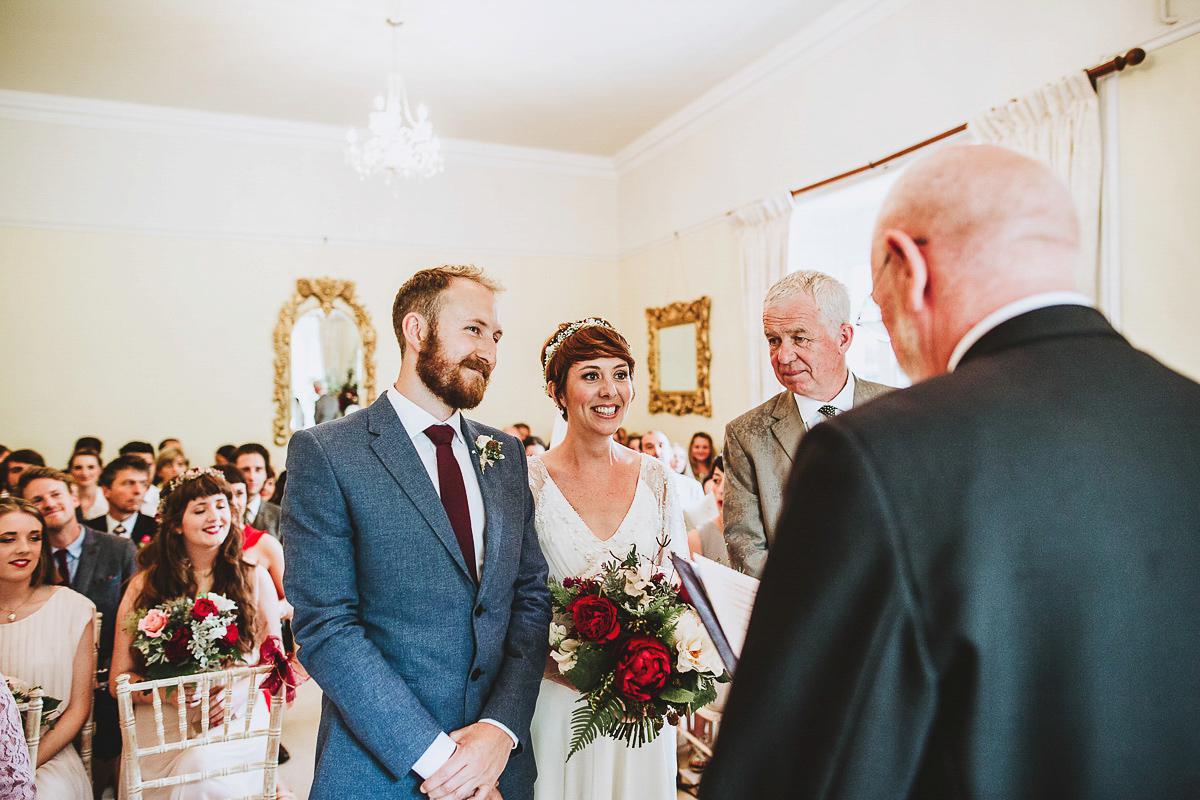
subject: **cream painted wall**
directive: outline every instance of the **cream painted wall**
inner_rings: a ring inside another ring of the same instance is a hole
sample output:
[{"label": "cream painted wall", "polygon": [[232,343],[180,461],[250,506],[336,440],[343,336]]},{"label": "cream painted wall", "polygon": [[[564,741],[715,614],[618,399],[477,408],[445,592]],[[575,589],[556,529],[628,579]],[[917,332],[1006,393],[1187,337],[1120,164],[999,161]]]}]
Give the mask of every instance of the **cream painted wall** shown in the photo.
[{"label": "cream painted wall", "polygon": [[[126,440],[179,437],[196,463],[208,464],[217,445],[255,440],[271,446],[273,367],[272,333],[280,306],[289,298],[297,277],[329,276],[353,279],[377,331],[377,381],[381,392],[399,372],[399,352],[391,329],[390,310],[397,287],[417,269],[446,262],[474,261],[497,276],[508,287],[500,302],[506,333],[489,393],[472,417],[502,427],[522,418],[548,437],[554,412],[541,392],[539,348],[559,320],[617,309],[615,285],[589,279],[611,268],[611,262],[561,258],[475,257],[447,250],[433,253],[375,248],[285,244],[8,227],[0,226],[0,278],[6,355],[0,404],[4,445],[36,448],[54,465],[65,462],[75,437],[94,434],[105,440],[108,458]],[[282,463],[283,448],[272,448]]]},{"label": "cream painted wall", "polygon": [[[993,0],[965,3],[954,0],[916,0],[817,63],[786,78],[647,162],[622,173],[619,182],[622,318],[630,328],[643,307],[712,294],[713,341],[725,343],[725,357],[714,356],[712,378],[717,402],[713,420],[647,414],[644,403],[637,403],[630,428],[661,427],[674,439],[684,440],[697,429],[709,430],[720,441],[726,422],[752,407],[740,344],[746,336],[761,337],[761,320],[742,320],[737,245],[725,212],[864,164],[966,121],[975,114],[1075,70],[1090,67],[1164,32],[1155,3],[1144,0]],[[676,231],[685,231],[679,241],[704,252],[695,256],[697,272],[679,288],[665,288],[678,257],[671,243]],[[1200,2],[1177,6],[1186,19],[1200,12]]]},{"label": "cream painted wall", "polygon": [[1123,333],[1135,344],[1192,378],[1200,380],[1200,316],[1195,308],[1200,295],[1200,273],[1196,264],[1200,246],[1200,180],[1200,33],[1153,52],[1143,67],[1122,79],[1119,85]]}]

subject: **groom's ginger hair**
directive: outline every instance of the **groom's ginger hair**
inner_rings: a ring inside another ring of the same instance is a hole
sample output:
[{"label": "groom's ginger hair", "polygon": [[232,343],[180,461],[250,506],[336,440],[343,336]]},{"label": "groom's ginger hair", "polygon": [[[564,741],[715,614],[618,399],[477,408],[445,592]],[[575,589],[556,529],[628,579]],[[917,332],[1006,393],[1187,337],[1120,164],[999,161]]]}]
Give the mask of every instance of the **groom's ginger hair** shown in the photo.
[{"label": "groom's ginger hair", "polygon": [[489,276],[480,268],[473,265],[443,265],[438,267],[421,270],[414,274],[399,290],[394,301],[392,314],[393,326],[402,356],[406,346],[402,330],[403,318],[410,313],[418,313],[426,320],[432,332],[436,333],[437,320],[444,303],[444,293],[455,277],[473,281],[495,293],[503,292],[505,287]]}]

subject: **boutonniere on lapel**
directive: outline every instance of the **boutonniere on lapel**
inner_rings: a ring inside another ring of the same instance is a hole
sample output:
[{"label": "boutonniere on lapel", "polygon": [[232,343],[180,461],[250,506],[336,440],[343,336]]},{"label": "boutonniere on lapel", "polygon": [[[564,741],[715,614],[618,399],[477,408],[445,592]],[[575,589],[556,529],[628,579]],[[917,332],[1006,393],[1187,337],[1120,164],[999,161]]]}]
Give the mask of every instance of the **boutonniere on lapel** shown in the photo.
[{"label": "boutonniere on lapel", "polygon": [[499,441],[487,435],[480,435],[476,440],[476,446],[479,452],[479,460],[481,473],[486,472],[486,469],[497,461],[505,458],[502,452],[502,443]]}]

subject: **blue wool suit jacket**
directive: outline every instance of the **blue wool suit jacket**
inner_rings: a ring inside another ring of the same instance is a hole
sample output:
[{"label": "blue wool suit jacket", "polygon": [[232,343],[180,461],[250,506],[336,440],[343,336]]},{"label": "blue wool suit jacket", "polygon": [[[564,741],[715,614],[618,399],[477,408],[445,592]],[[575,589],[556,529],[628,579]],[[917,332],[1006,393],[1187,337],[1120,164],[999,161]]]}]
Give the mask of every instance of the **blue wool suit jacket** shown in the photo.
[{"label": "blue wool suit jacket", "polygon": [[[422,780],[410,768],[438,736],[488,717],[503,723],[521,740],[499,782],[502,796],[514,800],[530,796],[535,773],[528,731],[544,666],[551,613],[545,562],[538,545],[524,452],[518,439],[463,418],[462,434],[472,453],[485,505],[485,557],[479,586],[472,580],[442,503],[408,435],[385,394],[368,408],[292,435],[281,527],[286,560],[285,591],[295,610],[293,627],[302,663],[324,692],[312,800],[371,797],[425,797],[417,790]],[[475,440],[483,433],[501,442],[505,458],[480,471]]]}]

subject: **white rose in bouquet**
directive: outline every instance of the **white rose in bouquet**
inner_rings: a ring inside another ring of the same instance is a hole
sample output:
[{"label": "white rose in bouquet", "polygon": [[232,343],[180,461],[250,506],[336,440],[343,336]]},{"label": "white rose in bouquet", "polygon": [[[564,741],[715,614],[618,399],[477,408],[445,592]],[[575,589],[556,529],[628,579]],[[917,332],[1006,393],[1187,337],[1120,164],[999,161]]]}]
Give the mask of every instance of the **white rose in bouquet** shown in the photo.
[{"label": "white rose in bouquet", "polygon": [[674,646],[677,653],[677,669],[681,672],[691,671],[719,675],[723,672],[724,667],[719,655],[697,613],[692,609],[688,609],[678,619],[674,635]]}]

